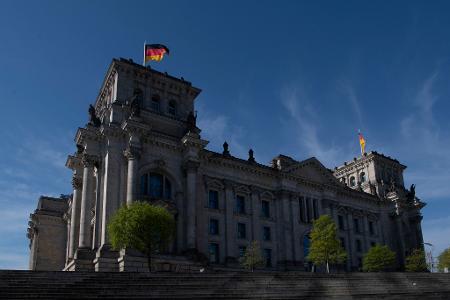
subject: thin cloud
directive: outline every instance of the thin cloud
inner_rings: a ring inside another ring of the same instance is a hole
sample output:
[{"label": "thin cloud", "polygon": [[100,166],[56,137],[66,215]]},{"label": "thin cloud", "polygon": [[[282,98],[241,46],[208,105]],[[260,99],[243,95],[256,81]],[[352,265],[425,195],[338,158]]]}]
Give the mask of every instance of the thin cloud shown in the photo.
[{"label": "thin cloud", "polygon": [[295,131],[298,138],[297,142],[299,147],[307,152],[311,156],[315,156],[327,166],[333,166],[337,164],[337,162],[343,161],[342,148],[335,146],[327,146],[322,143],[319,136],[318,117],[316,113],[312,107],[304,89],[298,86],[288,86],[281,90],[281,98],[283,106],[287,111],[290,118],[294,121],[296,126]]},{"label": "thin cloud", "polygon": [[242,141],[245,135],[245,132],[242,127],[236,124],[232,124],[227,116],[213,113],[207,110],[200,108],[202,112],[199,116],[198,127],[202,129],[201,136],[210,142],[208,148],[221,152],[223,144],[226,140],[229,145],[230,151],[233,156],[240,157],[245,157],[247,151],[244,146]]},{"label": "thin cloud", "polygon": [[341,81],[339,85],[339,89],[343,92],[348,100],[353,111],[357,119],[359,127],[361,128],[363,123],[363,116],[362,111],[360,107],[359,100],[356,93],[354,86],[348,81]]}]

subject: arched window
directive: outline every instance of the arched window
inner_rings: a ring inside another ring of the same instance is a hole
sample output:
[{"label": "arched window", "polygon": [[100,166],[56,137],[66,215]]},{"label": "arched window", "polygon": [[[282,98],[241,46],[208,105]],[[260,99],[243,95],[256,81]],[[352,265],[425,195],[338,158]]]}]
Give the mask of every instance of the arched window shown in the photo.
[{"label": "arched window", "polygon": [[360,182],[363,183],[366,181],[366,176],[365,172],[361,172],[360,175]]},{"label": "arched window", "polygon": [[350,178],[350,186],[352,187],[356,185],[355,177],[353,176],[351,177]]},{"label": "arched window", "polygon": [[168,114],[172,116],[176,116],[176,102],[173,100],[171,100],[168,105]]},{"label": "arched window", "polygon": [[172,199],[171,183],[169,179],[165,176],[161,174],[155,173],[149,173],[141,176],[141,192],[142,196],[149,197],[153,199]]},{"label": "arched window", "polygon": [[153,95],[151,101],[151,109],[157,112],[160,112],[160,97],[157,95]]}]

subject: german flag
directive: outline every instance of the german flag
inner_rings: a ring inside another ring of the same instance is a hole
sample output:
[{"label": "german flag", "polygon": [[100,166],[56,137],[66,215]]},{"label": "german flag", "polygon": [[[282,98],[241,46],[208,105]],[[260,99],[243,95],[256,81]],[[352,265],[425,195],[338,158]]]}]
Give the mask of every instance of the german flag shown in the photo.
[{"label": "german flag", "polygon": [[165,46],[161,44],[145,44],[144,57],[144,64],[146,64],[150,61],[154,60],[155,61],[160,61],[163,59],[164,55],[165,54],[169,55],[169,49]]},{"label": "german flag", "polygon": [[361,149],[361,154],[364,155],[365,151],[365,145],[366,143],[364,138],[362,134],[361,133],[361,132],[358,133],[359,137],[359,141]]}]

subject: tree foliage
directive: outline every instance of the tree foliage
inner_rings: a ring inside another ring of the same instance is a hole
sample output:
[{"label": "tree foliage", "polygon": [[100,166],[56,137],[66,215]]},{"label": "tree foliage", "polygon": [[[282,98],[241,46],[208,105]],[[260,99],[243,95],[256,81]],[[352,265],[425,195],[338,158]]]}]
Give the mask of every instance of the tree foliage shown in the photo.
[{"label": "tree foliage", "polygon": [[365,255],[363,259],[363,271],[370,272],[377,272],[386,271],[390,270],[394,268],[396,263],[396,254],[386,246],[376,245],[369,249],[369,250]]},{"label": "tree foliage", "polygon": [[316,265],[326,265],[327,269],[329,273],[329,264],[341,263],[345,261],[347,255],[341,244],[340,240],[338,238],[336,225],[329,215],[321,215],[318,219],[314,220],[312,230],[310,234],[311,240],[310,252],[307,258]]},{"label": "tree foliage", "polygon": [[426,263],[425,254],[423,250],[421,249],[415,249],[410,255],[406,257],[405,271],[410,272],[424,272],[428,271],[427,265]]},{"label": "tree foliage", "polygon": [[252,242],[247,248],[244,255],[241,260],[240,262],[243,267],[252,271],[253,272],[256,267],[260,267],[264,265],[264,259],[261,254],[261,250],[258,242],[256,241],[252,241]]},{"label": "tree foliage", "polygon": [[113,249],[119,250],[122,248],[133,248],[147,255],[149,266],[151,272],[151,255],[161,250],[167,245],[174,233],[175,223],[173,216],[163,207],[151,205],[144,202],[135,202],[131,205],[121,207],[112,218],[108,226],[108,232]]},{"label": "tree foliage", "polygon": [[439,255],[438,260],[438,268],[440,271],[444,271],[445,268],[448,268],[450,271],[450,247],[446,249]]}]

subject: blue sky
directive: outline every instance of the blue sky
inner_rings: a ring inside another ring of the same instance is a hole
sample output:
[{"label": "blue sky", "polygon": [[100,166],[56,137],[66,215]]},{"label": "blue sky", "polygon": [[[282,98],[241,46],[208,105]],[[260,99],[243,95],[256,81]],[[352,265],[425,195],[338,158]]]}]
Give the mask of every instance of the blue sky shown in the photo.
[{"label": "blue sky", "polygon": [[253,148],[258,161],[266,163],[280,153],[302,160],[315,155],[330,169],[358,155],[359,147],[356,133],[359,128],[366,137],[367,148],[397,158],[408,167],[404,175],[407,186],[415,182],[418,196],[428,204],[423,211],[424,240],[435,244],[435,254],[450,246],[450,101],[450,3],[441,1],[190,1],[0,1],[0,138],[0,268],[27,268],[28,242],[25,235],[29,213],[35,209],[39,195],[57,195],[71,192],[71,172],[64,167],[66,156],[75,150],[73,139],[77,128],[88,121],[87,107],[94,101],[112,57],[123,57],[141,61],[143,42],[164,43],[171,49],[171,56],[152,67],[176,76],[182,76],[203,90],[196,103],[203,137],[210,140],[209,149],[220,150],[224,140],[228,141],[233,155],[246,158],[249,147]]}]

